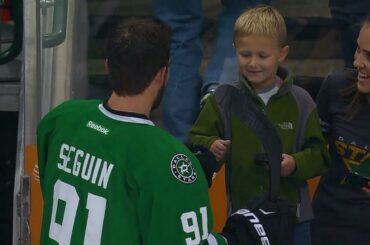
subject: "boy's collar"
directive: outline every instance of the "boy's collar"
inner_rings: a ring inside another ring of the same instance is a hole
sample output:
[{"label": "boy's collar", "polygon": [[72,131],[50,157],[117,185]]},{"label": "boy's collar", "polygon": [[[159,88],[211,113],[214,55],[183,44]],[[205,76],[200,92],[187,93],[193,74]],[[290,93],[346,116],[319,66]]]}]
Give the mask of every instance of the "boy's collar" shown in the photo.
[{"label": "boy's collar", "polygon": [[275,79],[275,80],[269,87],[257,90],[255,88],[256,93],[259,94],[268,92],[276,88],[280,88],[283,82],[283,81],[280,77],[276,76]]},{"label": "boy's collar", "polygon": [[[276,74],[279,79],[278,83],[281,83],[277,85],[280,87],[281,87],[284,82],[287,81],[288,83],[292,82],[291,75],[287,69],[281,66],[279,66]],[[241,87],[246,87],[250,92],[255,91],[254,88],[252,88],[247,79],[240,73],[239,75],[239,79],[241,82],[243,86]]]}]

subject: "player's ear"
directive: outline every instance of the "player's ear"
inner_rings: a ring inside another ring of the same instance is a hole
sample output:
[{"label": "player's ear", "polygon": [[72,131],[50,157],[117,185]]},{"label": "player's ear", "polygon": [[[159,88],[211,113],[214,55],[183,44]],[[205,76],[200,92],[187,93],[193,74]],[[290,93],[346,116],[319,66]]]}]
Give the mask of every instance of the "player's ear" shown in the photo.
[{"label": "player's ear", "polygon": [[169,69],[170,60],[168,60],[167,64],[163,67],[165,67],[165,81],[166,83],[169,78],[169,73],[170,67]]},{"label": "player's ear", "polygon": [[285,46],[281,48],[279,56],[279,62],[283,62],[287,56],[289,52],[290,47],[287,45],[285,45]]},{"label": "player's ear", "polygon": [[164,66],[158,70],[157,74],[156,75],[156,80],[160,82],[161,83],[165,83],[167,81],[169,74],[168,76],[169,72],[169,68],[168,65],[166,65]]},{"label": "player's ear", "polygon": [[165,81],[167,81],[169,77],[169,65],[168,64],[164,66],[164,71]]}]

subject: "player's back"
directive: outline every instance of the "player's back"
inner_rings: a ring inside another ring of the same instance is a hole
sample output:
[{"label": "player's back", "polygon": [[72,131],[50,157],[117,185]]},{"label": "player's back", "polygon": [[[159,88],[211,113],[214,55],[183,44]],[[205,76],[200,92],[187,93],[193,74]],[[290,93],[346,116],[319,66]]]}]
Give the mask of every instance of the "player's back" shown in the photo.
[{"label": "player's back", "polygon": [[203,174],[197,161],[184,146],[168,134],[156,127],[147,119],[138,114],[111,112],[97,101],[71,101],[61,105],[46,116],[42,121],[38,129],[39,164],[41,183],[45,206],[44,211],[41,244],[50,244],[55,243],[68,244],[168,244],[172,241],[180,241],[176,244],[185,243],[187,237],[204,240],[213,222],[206,223],[210,213],[207,192],[207,186],[204,178],[197,176]]}]

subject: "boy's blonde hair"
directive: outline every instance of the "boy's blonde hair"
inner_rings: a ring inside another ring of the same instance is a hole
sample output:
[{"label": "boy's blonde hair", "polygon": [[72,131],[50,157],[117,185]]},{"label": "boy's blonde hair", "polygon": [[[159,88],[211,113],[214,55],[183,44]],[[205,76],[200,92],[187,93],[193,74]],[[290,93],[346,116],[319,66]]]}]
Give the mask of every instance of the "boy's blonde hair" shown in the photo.
[{"label": "boy's blonde hair", "polygon": [[234,40],[239,37],[244,36],[251,35],[255,35],[271,37],[276,39],[282,47],[286,45],[286,40],[287,36],[286,25],[283,16],[277,10],[270,6],[260,5],[253,8],[248,9],[239,16],[235,23],[234,28]]}]

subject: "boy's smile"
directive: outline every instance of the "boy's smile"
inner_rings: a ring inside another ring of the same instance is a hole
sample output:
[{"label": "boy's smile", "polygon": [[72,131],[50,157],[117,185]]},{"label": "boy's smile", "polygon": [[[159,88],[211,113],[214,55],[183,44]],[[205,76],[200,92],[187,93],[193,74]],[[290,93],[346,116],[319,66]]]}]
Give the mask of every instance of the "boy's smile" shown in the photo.
[{"label": "boy's smile", "polygon": [[274,83],[278,66],[285,58],[288,52],[289,48],[288,46],[280,47],[276,38],[266,36],[249,35],[245,36],[236,37],[234,45],[235,45],[237,60],[240,72],[251,84],[254,89],[261,89],[269,87]]}]

